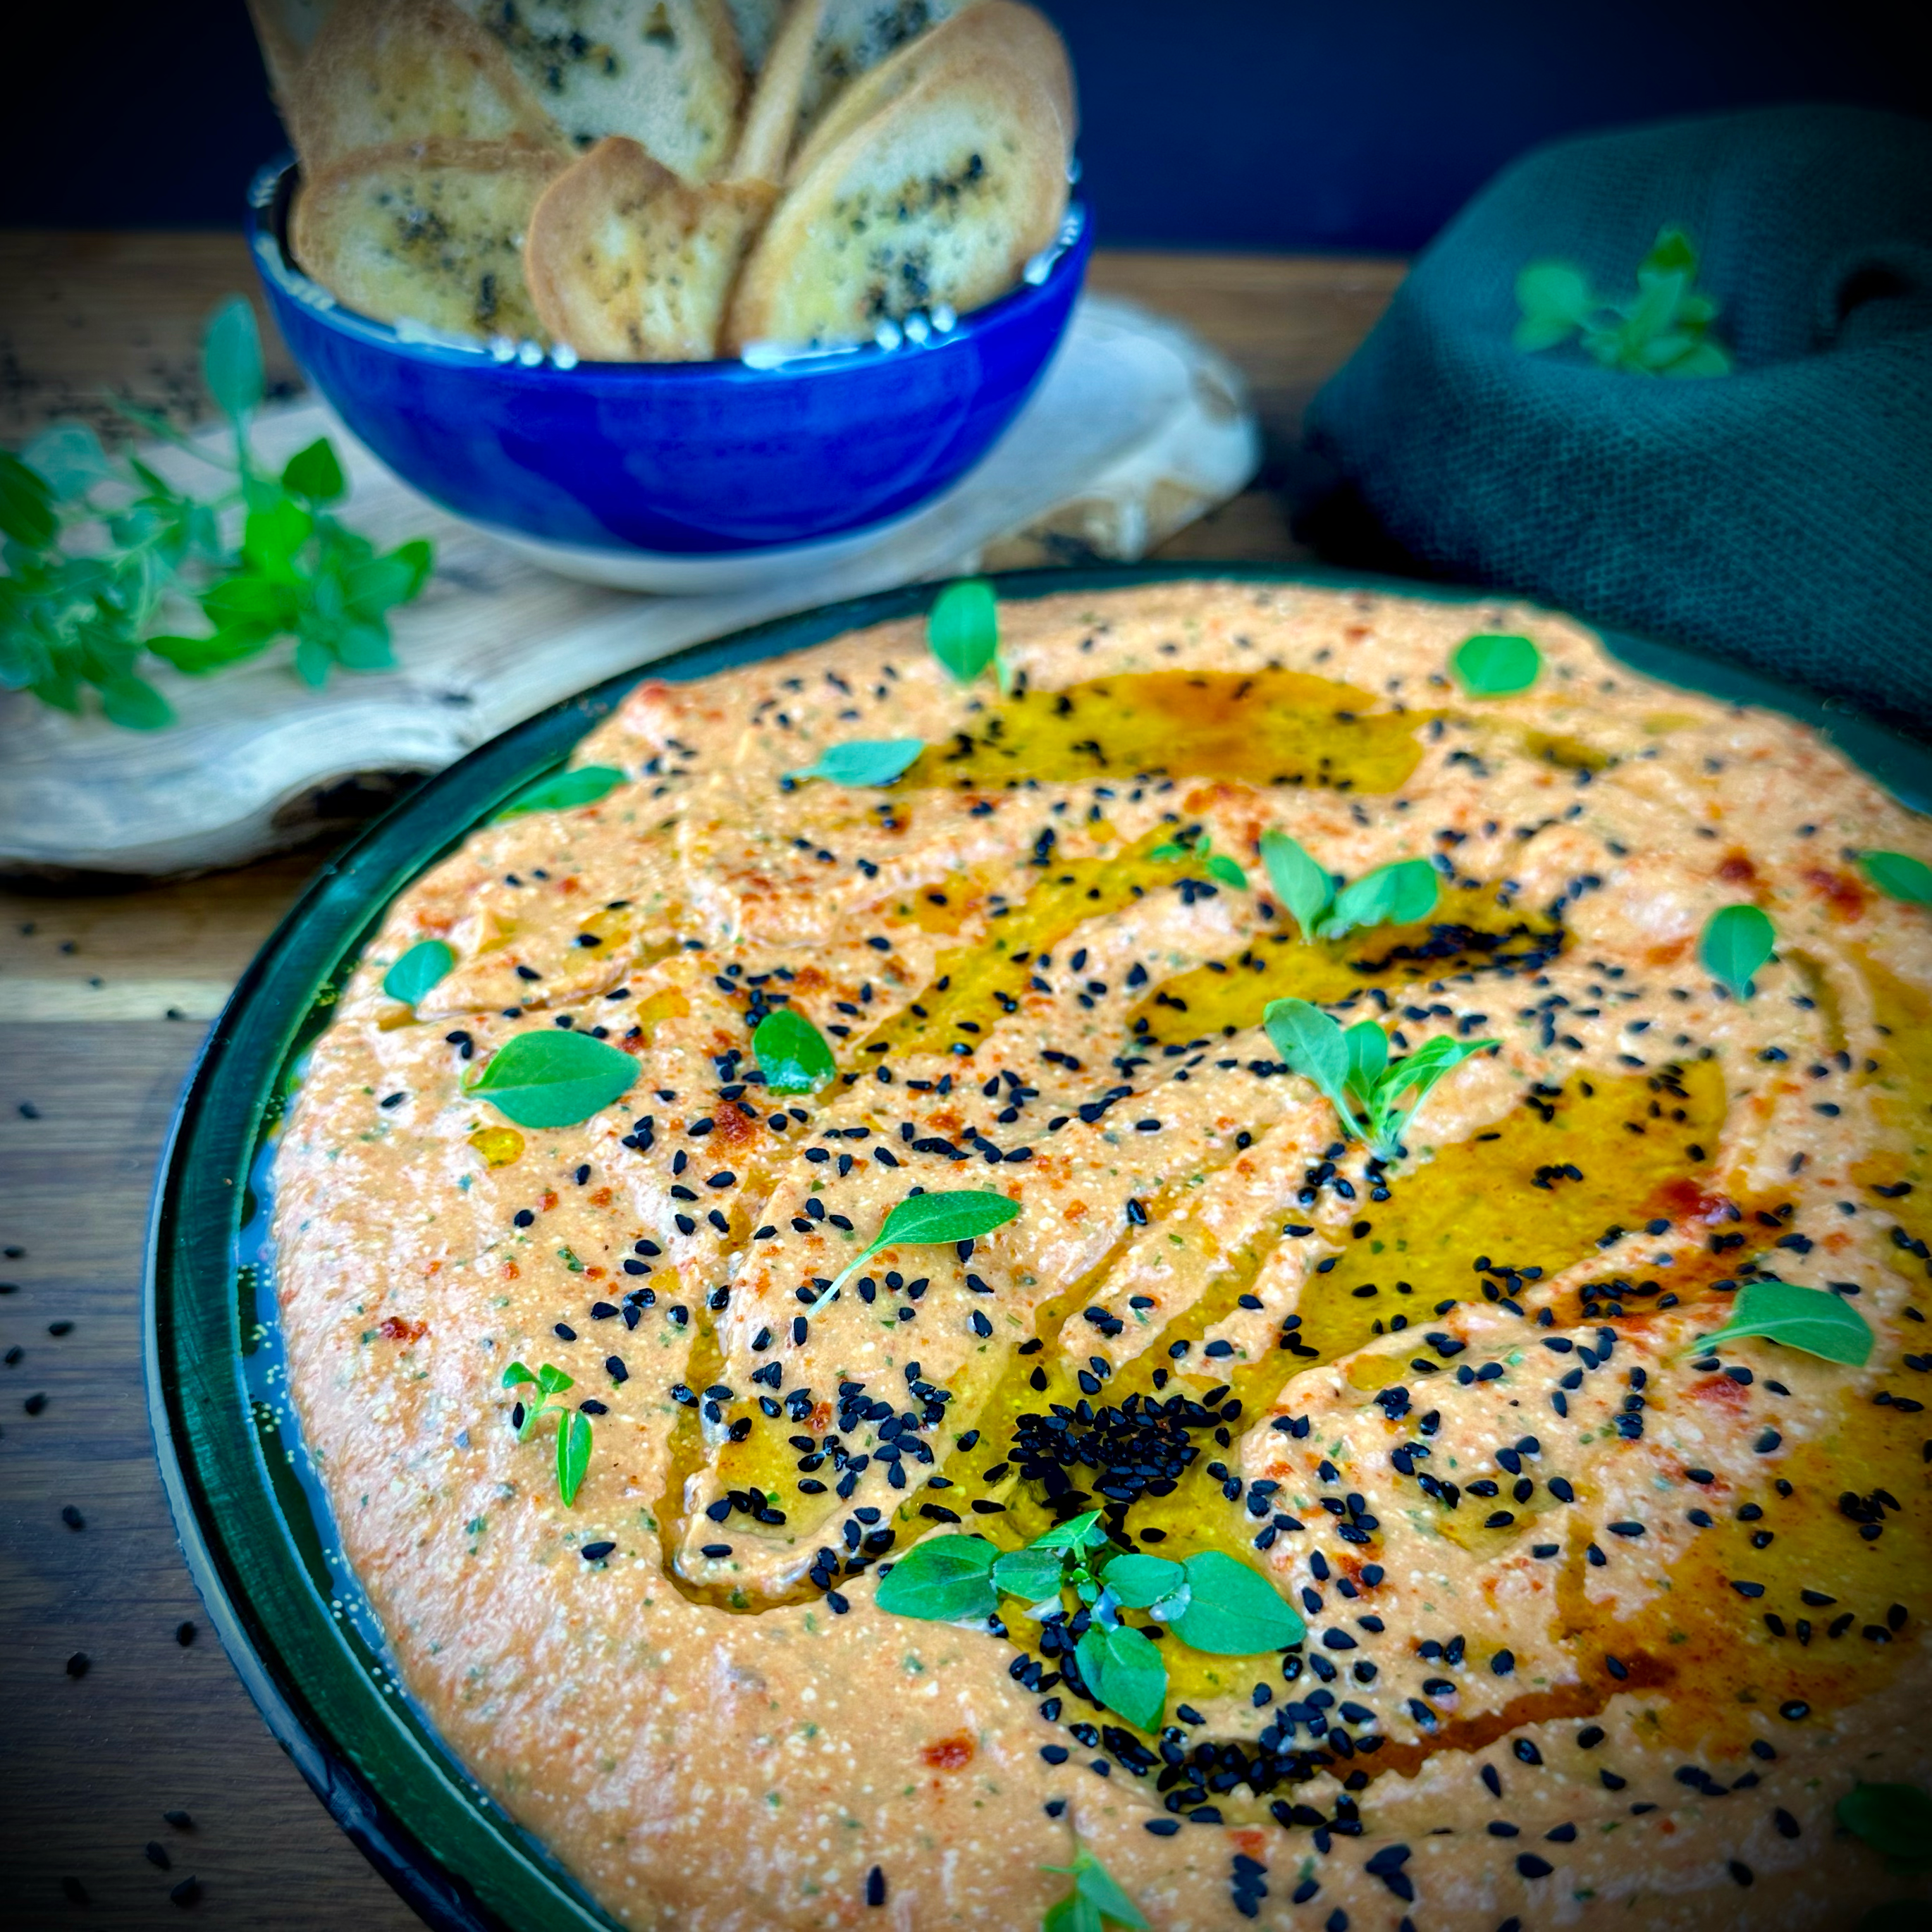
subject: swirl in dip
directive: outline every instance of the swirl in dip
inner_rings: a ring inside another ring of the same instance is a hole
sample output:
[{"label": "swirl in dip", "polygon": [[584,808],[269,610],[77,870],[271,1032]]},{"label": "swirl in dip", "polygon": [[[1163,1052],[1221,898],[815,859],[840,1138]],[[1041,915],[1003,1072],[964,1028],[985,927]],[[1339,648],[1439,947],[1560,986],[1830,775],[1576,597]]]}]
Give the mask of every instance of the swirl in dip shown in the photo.
[{"label": "swirl in dip", "polygon": [[[1927,1889],[1834,1822],[1856,1782],[1924,1783],[1932,1769],[1928,1539],[1928,913],[1874,890],[1860,854],[1932,855],[1925,828],[1806,728],[1646,680],[1548,613],[1222,581],[1055,596],[1000,607],[1010,694],[952,680],[908,620],[693,682],[645,682],[578,754],[625,777],[594,802],[485,825],[397,901],[316,1044],[276,1158],[277,1288],[304,1436],[404,1682],[455,1751],[620,1922],[677,1928],[1034,1926],[1084,1848],[1156,1926],[1838,1928],[1871,1903]],[[1168,1673],[1156,1724],[1097,1703],[1073,1653],[1096,1612],[1076,1598],[941,1622],[888,1613],[874,1592],[921,1538],[981,1537],[1008,1550],[1093,1510],[1114,1549],[1173,1559],[1218,1550],[1261,1574],[1305,1625],[1301,1641],[1250,1656],[1202,1652],[1136,1610]],[[1498,1042],[1454,1068],[1415,1112],[1399,1159],[1374,1160],[1260,1024],[1287,997],[1384,1026],[1394,1057],[1438,1036]],[[628,1090],[574,1125],[518,1127],[469,1082],[516,1035],[564,1028],[635,1057]],[[1278,899],[1257,843],[1272,828],[1347,880],[1398,859],[1431,861],[1440,895],[1428,919],[1310,940]],[[1700,1346],[1768,1276],[1850,1304],[1871,1331],[1862,1365],[1755,1338]],[[886,1248],[824,1294],[915,1189],[996,1190],[1020,1211],[977,1243]],[[781,1008],[823,1033],[838,1071],[815,1092],[770,1092],[751,1036]],[[1711,916],[1742,903],[1770,915],[1777,947],[1742,998],[1700,959]],[[1472,631],[1528,635],[1541,654],[1528,689],[1472,697],[1450,668]],[[910,736],[928,748],[889,787],[790,779],[830,744]],[[455,964],[411,1009],[384,994],[385,972],[424,938],[446,941]],[[560,1410],[520,1442],[512,1362],[566,1372]],[[587,1414],[595,1444],[573,1504],[560,1495],[550,1435]]]}]

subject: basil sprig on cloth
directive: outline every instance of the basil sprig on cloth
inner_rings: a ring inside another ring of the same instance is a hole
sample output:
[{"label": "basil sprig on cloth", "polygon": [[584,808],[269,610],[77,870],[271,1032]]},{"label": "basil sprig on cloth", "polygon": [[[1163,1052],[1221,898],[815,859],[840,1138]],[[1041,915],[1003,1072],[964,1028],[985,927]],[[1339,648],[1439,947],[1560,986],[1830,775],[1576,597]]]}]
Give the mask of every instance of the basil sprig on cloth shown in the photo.
[{"label": "basil sprig on cloth", "polygon": [[1708,1352],[1724,1344],[1754,1336],[1772,1340],[1833,1362],[1860,1367],[1868,1360],[1876,1341],[1871,1326],[1856,1309],[1834,1293],[1766,1278],[1747,1282],[1737,1294],[1729,1321],[1721,1329],[1700,1338],[1695,1346],[1699,1352]]},{"label": "basil sprig on cloth", "polygon": [[488,1100],[498,1111],[519,1126],[542,1130],[575,1124],[588,1119],[626,1093],[638,1078],[638,1063],[630,1054],[582,1033],[560,1028],[522,1032],[511,1036],[481,1071],[465,1080],[464,1091]]},{"label": "basil sprig on cloth", "polygon": [[1776,943],[1776,930],[1770,918],[1754,904],[1739,903],[1723,908],[1712,915],[1700,937],[1699,957],[1706,970],[1740,1000],[1749,1000],[1754,994],[1753,976],[1770,959]]},{"label": "basil sprig on cloth", "polygon": [[1714,302],[1694,289],[1700,258],[1683,229],[1666,225],[1637,268],[1636,296],[1616,303],[1593,292],[1586,274],[1570,265],[1549,260],[1527,266],[1517,277],[1515,292],[1522,314],[1513,336],[1516,348],[1532,352],[1555,347],[1578,335],[1586,352],[1604,368],[1681,378],[1721,376],[1731,371],[1730,357],[1708,334],[1718,312]]},{"label": "basil sprig on cloth", "polygon": [[[418,540],[382,553],[330,512],[348,488],[332,446],[320,438],[292,456],[278,474],[262,467],[250,445],[248,426],[265,394],[260,346],[252,307],[238,296],[217,310],[204,337],[203,366],[208,389],[233,430],[232,458],[182,436],[163,419],[124,406],[122,412],[149,433],[178,445],[221,478],[221,488],[206,500],[185,493],[136,457],[110,457],[86,424],[58,422],[34,438],[20,455],[0,451],[0,532],[7,539],[0,589],[0,687],[26,690],[50,706],[78,714],[91,688],[109,722],[129,728],[155,729],[173,722],[173,707],[142,672],[148,656],[196,675],[221,670],[292,637],[294,670],[306,684],[321,686],[332,668],[377,670],[393,664],[387,614],[420,594],[433,566],[430,545]],[[179,634],[170,626],[192,600],[211,628],[206,635]],[[108,542],[74,554],[64,541],[71,530],[103,526]],[[222,537],[222,513],[243,512],[240,549],[231,551]]]},{"label": "basil sprig on cloth", "polygon": [[1264,1010],[1264,1024],[1272,1043],[1291,1070],[1314,1083],[1333,1104],[1345,1138],[1364,1139],[1375,1158],[1388,1163],[1403,1154],[1402,1136],[1427,1094],[1448,1072],[1475,1054],[1500,1044],[1496,1039],[1461,1041],[1438,1036],[1401,1060],[1389,1061],[1387,1035],[1378,1024],[1364,1021],[1344,1029],[1319,1008],[1298,998],[1270,1001]]},{"label": "basil sprig on cloth", "polygon": [[514,1361],[503,1372],[500,1382],[506,1389],[532,1384],[537,1392],[536,1400],[524,1399],[516,1438],[520,1443],[527,1442],[543,1416],[554,1414],[560,1417],[556,1441],[556,1470],[560,1494],[566,1507],[572,1507],[586,1474],[592,1447],[592,1427],[588,1416],[549,1399],[574,1386],[574,1378],[562,1370],[546,1363],[534,1372],[520,1361]]},{"label": "basil sprig on cloth", "polygon": [[838,1274],[811,1307],[814,1313],[836,1298],[844,1282],[875,1254],[891,1246],[940,1244],[976,1239],[1014,1219],[1019,1212],[1018,1204],[1004,1195],[988,1190],[945,1190],[913,1194],[891,1208],[872,1241]]},{"label": "basil sprig on cloth", "polygon": [[1417,923],[1430,916],[1439,901],[1439,884],[1435,868],[1425,859],[1397,860],[1374,868],[1337,890],[1338,881],[1292,837],[1271,827],[1260,836],[1259,851],[1274,891],[1310,940],[1337,938],[1358,928]]},{"label": "basil sprig on cloth", "polygon": [[1142,1610],[1190,1648],[1216,1655],[1256,1655],[1298,1642],[1306,1633],[1302,1618],[1258,1570],[1216,1550],[1199,1551],[1181,1561],[1112,1550],[1097,1510],[1070,1519],[1019,1550],[1001,1551],[987,1539],[968,1534],[937,1534],[915,1546],[878,1585],[876,1601],[886,1612],[933,1622],[975,1622],[994,1615],[1000,1597],[1018,1599],[1036,1619],[1061,1613],[1063,1592],[1070,1589],[1089,1612],[1089,1623],[1075,1648],[1081,1679],[1104,1705],[1145,1730],[1158,1729],[1167,1694],[1168,1671],[1157,1643],[1119,1617],[1121,1609]]}]

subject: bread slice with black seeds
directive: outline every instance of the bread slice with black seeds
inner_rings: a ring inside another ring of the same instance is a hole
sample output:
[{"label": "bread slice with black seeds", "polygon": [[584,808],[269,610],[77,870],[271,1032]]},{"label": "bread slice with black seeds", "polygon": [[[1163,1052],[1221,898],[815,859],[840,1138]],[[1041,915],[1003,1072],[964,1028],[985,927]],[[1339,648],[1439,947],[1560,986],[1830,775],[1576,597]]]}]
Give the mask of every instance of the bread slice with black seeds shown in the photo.
[{"label": "bread slice with black seeds", "polygon": [[754,342],[830,344],[870,340],[881,322],[943,304],[963,314],[1011,290],[1028,260],[1053,241],[1067,202],[1066,147],[1060,109],[1051,80],[1006,52],[978,47],[969,58],[945,62],[865,119],[794,181],[743,267],[728,319],[724,346],[735,352]]},{"label": "bread slice with black seeds", "polygon": [[960,8],[964,0],[829,0],[801,103],[802,126],[809,130],[848,84],[948,18]]},{"label": "bread slice with black seeds", "polygon": [[881,63],[851,80],[832,98],[797,149],[790,164],[791,178],[801,179],[824,154],[895,99],[941,70],[975,62],[982,53],[1029,68],[1049,91],[1061,122],[1064,146],[1070,154],[1077,130],[1077,114],[1071,68],[1063,41],[1051,22],[1034,8],[1010,0],[972,0],[972,3],[898,49]]},{"label": "bread slice with black seeds", "polygon": [[295,202],[290,242],[299,265],[349,308],[382,322],[410,321],[448,334],[538,338],[543,332],[525,279],[522,250],[532,208],[542,191],[567,164],[554,150],[516,142],[486,142],[438,140],[362,149],[304,182]]},{"label": "bread slice with black seeds", "polygon": [[742,62],[727,0],[456,0],[484,30],[493,35],[540,103],[579,148],[586,149],[604,136],[622,135],[639,142],[658,161],[691,182],[718,175],[729,158],[735,136],[742,90]]},{"label": "bread slice with black seeds", "polygon": [[315,176],[358,149],[432,139],[498,141],[516,139],[568,152],[566,139],[512,66],[500,44],[449,0],[340,0],[310,48],[288,98],[292,135],[305,171]]}]

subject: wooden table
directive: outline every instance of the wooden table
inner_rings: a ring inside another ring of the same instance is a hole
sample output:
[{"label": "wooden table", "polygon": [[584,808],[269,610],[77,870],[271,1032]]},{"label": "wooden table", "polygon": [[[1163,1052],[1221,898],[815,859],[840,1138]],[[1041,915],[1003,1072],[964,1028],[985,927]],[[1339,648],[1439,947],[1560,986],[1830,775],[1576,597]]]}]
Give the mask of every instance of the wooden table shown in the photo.
[{"label": "wooden table", "polygon": [[[228,988],[319,860],[313,850],[199,880],[115,893],[55,896],[0,890],[0,1918],[21,1927],[73,1921],[124,1927],[172,1924],[170,1889],[193,1875],[200,1887],[189,1909],[230,1924],[403,1932],[417,1922],[340,1833],[270,1738],[212,1637],[177,1547],[154,1466],[141,1385],[138,1290],[152,1174],[182,1079]],[[0,234],[0,443],[15,444],[52,416],[78,414],[112,428],[105,391],[166,410],[185,427],[206,408],[196,372],[200,325],[223,294],[254,284],[238,236],[146,234]],[[1301,558],[1276,489],[1309,396],[1361,340],[1402,272],[1389,261],[1101,251],[1090,281],[1180,317],[1234,358],[1252,383],[1270,452],[1262,482],[1157,552],[1169,558]],[[270,381],[292,388],[294,368],[271,337]]]}]

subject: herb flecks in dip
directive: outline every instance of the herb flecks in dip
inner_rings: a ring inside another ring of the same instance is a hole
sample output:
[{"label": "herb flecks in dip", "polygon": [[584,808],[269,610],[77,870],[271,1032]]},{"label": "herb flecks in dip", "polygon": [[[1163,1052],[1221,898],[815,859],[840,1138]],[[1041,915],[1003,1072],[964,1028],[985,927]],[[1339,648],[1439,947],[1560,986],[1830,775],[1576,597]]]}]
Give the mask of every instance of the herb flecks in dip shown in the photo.
[{"label": "herb flecks in dip", "polygon": [[[399,899],[317,1044],[278,1154],[278,1292],[304,1433],[404,1682],[453,1747],[622,1921],[681,1927],[1035,1925],[1090,1858],[1163,1929],[1271,1922],[1486,1932],[1504,1923],[1834,1928],[1916,1886],[1832,1818],[1854,1784],[1924,1784],[1930,1772],[1927,1212],[1932,914],[1876,889],[1869,853],[1932,856],[1924,828],[1802,727],[1648,682],[1545,613],[1216,583],[1002,605],[1000,676],[956,683],[907,622],[692,685],[646,682],[578,755],[626,779],[586,803],[488,825]],[[1264,1576],[1306,1626],[1300,1642],[1248,1657],[1194,1648],[1147,1610],[1104,1610],[1157,1646],[1168,1688],[1153,1729],[1097,1702],[1074,1654],[1097,1610],[1072,1594],[952,1624],[881,1610],[879,1578],[924,1537],[977,1538],[1008,1552],[1093,1510],[1114,1557],[1222,1552]],[[1498,1042],[1448,1071],[1378,1159],[1263,1028],[1272,1000],[1382,1026],[1392,1063],[1440,1039]],[[512,1125],[480,1073],[515,1036],[566,1027],[635,1056],[635,1083],[574,1126]],[[1272,830],[1342,881],[1426,859],[1439,890],[1426,920],[1309,932],[1277,900],[1259,842]],[[1704,1345],[1767,1276],[1847,1302],[1874,1337],[1862,1366],[1745,1336]],[[914,1190],[1000,1194],[1019,1211],[974,1240],[863,1250]],[[550,1427],[520,1443],[506,1369],[551,1364],[595,1446],[566,1507]],[[1714,915],[1742,904],[1769,916],[1776,950],[1734,986],[1702,957]],[[832,746],[912,739],[926,746],[896,783],[848,787],[810,776]],[[752,1045],[770,1013],[799,1015],[831,1048],[829,1079],[800,1028],[775,1091]],[[1488,695],[1456,652],[1472,634],[1535,643]],[[454,958],[404,1006],[383,976],[425,940]]]}]

